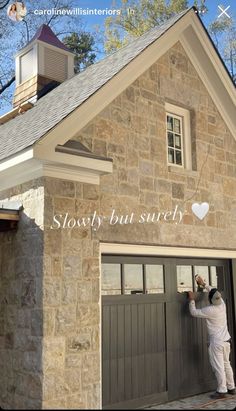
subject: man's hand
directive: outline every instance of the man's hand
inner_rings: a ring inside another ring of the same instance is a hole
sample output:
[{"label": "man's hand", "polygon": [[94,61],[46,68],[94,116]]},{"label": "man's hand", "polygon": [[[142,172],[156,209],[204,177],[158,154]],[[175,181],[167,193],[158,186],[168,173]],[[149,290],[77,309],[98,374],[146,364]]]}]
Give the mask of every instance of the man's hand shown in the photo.
[{"label": "man's hand", "polygon": [[206,284],[202,277],[197,275],[198,276],[195,276],[196,281],[199,286],[201,286],[205,287]]},{"label": "man's hand", "polygon": [[194,302],[195,298],[194,292],[190,291],[188,293],[189,300],[192,301],[193,300]]}]

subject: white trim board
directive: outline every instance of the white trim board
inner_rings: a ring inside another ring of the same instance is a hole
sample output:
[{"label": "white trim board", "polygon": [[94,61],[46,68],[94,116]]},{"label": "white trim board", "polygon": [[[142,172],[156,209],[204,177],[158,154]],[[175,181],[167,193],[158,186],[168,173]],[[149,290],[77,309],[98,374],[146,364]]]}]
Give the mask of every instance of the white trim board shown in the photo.
[{"label": "white trim board", "polygon": [[139,245],[127,244],[105,243],[100,242],[100,254],[110,254],[133,255],[158,256],[180,257],[205,258],[215,258],[232,259],[236,259],[236,250],[211,249],[199,248],[193,248],[163,246],[157,246]]},{"label": "white trim board", "polygon": [[[53,160],[45,162],[35,157],[32,149],[29,150],[0,164],[0,171],[1,175],[0,184],[0,191],[4,190],[37,178],[45,176],[45,177],[49,177],[98,185],[100,184],[100,175],[107,174],[112,172],[112,162],[103,160],[95,160],[95,167],[93,167],[93,159],[76,156],[62,155],[59,162],[53,161]],[[77,164],[69,160],[75,156]]]}]

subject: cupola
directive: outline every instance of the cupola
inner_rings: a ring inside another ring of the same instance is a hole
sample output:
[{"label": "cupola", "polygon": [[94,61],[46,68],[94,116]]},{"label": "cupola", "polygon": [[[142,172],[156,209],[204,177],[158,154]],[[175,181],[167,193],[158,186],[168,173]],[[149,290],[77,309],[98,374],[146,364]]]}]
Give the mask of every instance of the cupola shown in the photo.
[{"label": "cupola", "polygon": [[49,26],[42,24],[30,42],[16,54],[16,70],[15,68],[16,86],[13,102],[13,107],[17,107],[24,102],[28,101],[33,103],[43,95],[64,81],[70,78],[74,75],[74,54],[58,39]]}]

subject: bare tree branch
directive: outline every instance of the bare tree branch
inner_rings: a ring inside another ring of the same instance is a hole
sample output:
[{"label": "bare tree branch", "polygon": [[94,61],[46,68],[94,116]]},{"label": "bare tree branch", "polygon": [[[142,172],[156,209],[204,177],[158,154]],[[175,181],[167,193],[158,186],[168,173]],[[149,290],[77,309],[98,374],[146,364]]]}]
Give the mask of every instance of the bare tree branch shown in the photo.
[{"label": "bare tree branch", "polygon": [[3,2],[0,2],[0,10],[4,9],[8,4],[9,4],[10,0],[6,0],[3,4]]},{"label": "bare tree branch", "polygon": [[0,88],[0,96],[9,86],[10,88],[10,86],[15,80],[15,76],[13,76],[5,85]]}]

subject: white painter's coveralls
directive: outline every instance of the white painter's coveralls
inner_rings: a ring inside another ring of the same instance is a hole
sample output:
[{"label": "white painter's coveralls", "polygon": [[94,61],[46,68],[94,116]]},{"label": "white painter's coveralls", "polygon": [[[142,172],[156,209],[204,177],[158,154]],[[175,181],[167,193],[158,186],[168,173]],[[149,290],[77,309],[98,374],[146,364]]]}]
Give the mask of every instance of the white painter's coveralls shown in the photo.
[{"label": "white painter's coveralls", "polygon": [[[206,319],[209,341],[210,344],[208,349],[210,362],[213,370],[216,376],[218,385],[217,392],[222,393],[226,393],[228,389],[230,390],[235,388],[233,372],[229,359],[230,353],[230,342],[228,342],[230,335],[228,331],[226,308],[224,301],[221,299],[222,303],[218,305],[211,305],[200,309],[196,309],[195,301],[191,300],[189,304],[190,312],[192,316]],[[206,286],[206,290],[210,291],[212,287]]]}]

